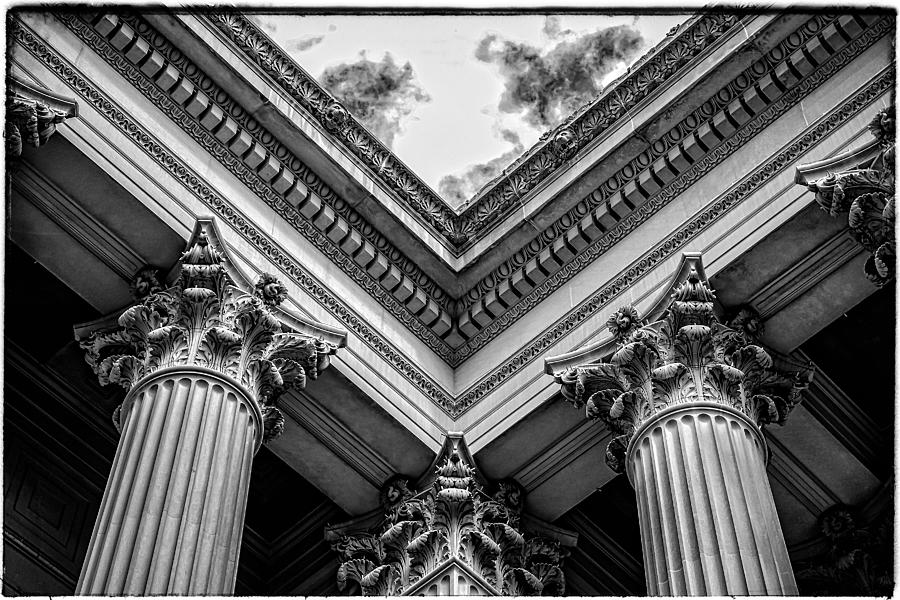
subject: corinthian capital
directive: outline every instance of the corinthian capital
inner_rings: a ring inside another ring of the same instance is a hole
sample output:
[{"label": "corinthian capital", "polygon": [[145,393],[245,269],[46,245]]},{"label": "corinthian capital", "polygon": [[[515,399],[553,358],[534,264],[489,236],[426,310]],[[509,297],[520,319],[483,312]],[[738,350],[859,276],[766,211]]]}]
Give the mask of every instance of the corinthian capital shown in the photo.
[{"label": "corinthian capital", "polygon": [[278,396],[292,388],[302,388],[326,367],[342,340],[332,332],[320,329],[330,340],[298,331],[298,323],[276,307],[286,298],[286,288],[272,275],[262,273],[252,286],[238,274],[222,250],[212,221],[199,223],[177,267],[173,285],[167,287],[160,285],[152,270],[142,269],[134,288],[148,292],[133,305],[121,312],[112,324],[82,327],[80,345],[86,352],[86,360],[97,375],[101,385],[118,384],[128,391],[140,380],[165,367],[202,367],[211,369],[241,384],[261,410],[265,426],[264,441],[268,441],[280,434],[284,426],[284,417],[274,404]]},{"label": "corinthian capital", "polygon": [[871,254],[864,267],[867,278],[877,285],[882,286],[894,278],[896,259],[895,224],[894,206],[895,200],[895,139],[894,106],[879,112],[867,127],[876,139],[863,147],[821,162],[799,167],[796,180],[814,193],[817,204],[832,216],[846,214],[848,228],[857,241]]},{"label": "corinthian capital", "polygon": [[604,422],[615,436],[607,448],[607,463],[615,472],[624,472],[627,444],[643,423],[665,408],[678,404],[701,403],[722,404],[739,410],[760,426],[773,423],[782,424],[808,384],[811,372],[786,373],[774,368],[773,356],[756,341],[754,334],[760,327],[746,327],[753,320],[747,308],[741,311],[732,328],[720,322],[714,310],[715,294],[703,277],[699,259],[687,259],[683,266],[683,276],[675,284],[669,300],[659,318],[651,322],[641,319],[635,307],[625,306],[614,312],[607,324],[614,338],[608,346],[608,359],[597,351],[593,361],[572,366],[554,374],[564,398],[586,412],[586,417]]},{"label": "corinthian capital", "polygon": [[6,148],[8,155],[13,157],[21,155],[24,143],[36,147],[43,146],[56,130],[56,125],[71,117],[77,116],[77,106],[73,100],[63,98],[14,78],[10,78],[7,94],[6,123],[5,128]]},{"label": "corinthian capital", "polygon": [[[565,583],[561,565],[567,551],[560,540],[548,538],[537,519],[531,518],[528,531],[522,529],[521,518],[524,490],[517,482],[508,479],[496,482],[494,495],[488,495],[486,482],[478,476],[472,457],[460,434],[449,434],[443,448],[429,473],[417,482],[418,492],[409,488],[409,478],[398,476],[388,479],[382,491],[383,512],[379,511],[326,529],[326,538],[342,560],[337,575],[338,587],[363,595],[470,595],[474,589],[481,595],[563,595]],[[439,582],[450,579],[449,587]]]}]

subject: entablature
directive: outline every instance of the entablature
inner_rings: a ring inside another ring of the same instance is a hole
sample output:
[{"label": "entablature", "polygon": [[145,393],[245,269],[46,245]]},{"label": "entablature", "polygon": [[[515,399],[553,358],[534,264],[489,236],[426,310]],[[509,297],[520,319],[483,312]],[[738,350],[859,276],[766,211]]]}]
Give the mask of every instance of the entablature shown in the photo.
[{"label": "entablature", "polygon": [[[151,114],[163,129],[174,122],[179,128],[170,135],[184,138],[181,155],[187,165],[175,167],[173,190],[199,177],[207,189],[184,203],[185,216],[208,202],[227,223],[223,236],[234,249],[236,262],[277,264],[303,311],[351,331],[347,351],[334,365],[386,411],[433,448],[441,430],[458,428],[473,432],[473,448],[481,449],[544,403],[552,393],[540,377],[540,358],[552,349],[575,347],[587,341],[586,327],[598,310],[625,293],[651,297],[683,247],[710,249],[720,271],[749,236],[764,235],[811,202],[810,195],[783,197],[760,186],[777,178],[800,156],[865,111],[885,94],[894,77],[882,61],[892,25],[881,19],[864,31],[856,17],[804,17],[804,34],[791,39],[772,33],[769,61],[781,57],[782,70],[762,71],[753,60],[712,98],[681,105],[686,116],[658,140],[665,142],[634,159],[632,187],[619,181],[590,196],[591,209],[578,222],[568,216],[557,221],[570,224],[562,238],[547,237],[524,265],[521,279],[533,284],[526,271],[545,278],[519,300],[505,306],[503,280],[474,296],[468,319],[480,326],[466,344],[453,349],[446,338],[429,331],[420,318],[438,301],[418,293],[425,288],[402,266],[413,263],[398,253],[377,279],[364,273],[381,259],[364,260],[363,249],[374,243],[353,235],[346,218],[305,183],[314,170],[294,170],[279,157],[288,144],[265,129],[243,128],[256,118],[242,116],[250,109],[236,96],[219,105],[222,89],[162,37],[159,17],[99,16],[91,22],[63,15],[41,34],[62,33],[74,49],[79,41],[91,49],[96,68],[138,90],[133,97],[104,99],[89,88],[91,76],[77,82],[46,54],[37,61],[87,97],[97,115],[110,110],[103,102],[119,101],[120,113],[110,119],[126,135],[137,125],[126,113]],[[740,153],[764,147],[759,132],[782,130],[789,120],[796,127],[782,136],[772,154],[741,161]],[[682,166],[672,148],[688,157],[692,142],[703,152],[692,163]],[[836,73],[848,74],[840,98],[828,83]],[[360,467],[374,480],[382,470],[375,457]],[[805,105],[824,116],[797,127]],[[754,228],[750,209],[774,219],[763,228]],[[770,102],[757,106],[751,98],[770,89]],[[443,314],[451,315],[458,307],[447,295]],[[831,52],[815,50],[822,39],[832,39]],[[742,214],[732,222],[722,218],[739,205]],[[138,144],[147,132],[138,129],[127,145]],[[674,200],[696,195],[690,210]],[[298,207],[315,205],[308,219]],[[344,201],[336,194],[326,197],[340,207]],[[264,106],[262,102],[249,113],[260,116]],[[302,195],[295,208],[285,199]],[[398,282],[385,291],[391,272]],[[87,121],[93,128],[101,121],[94,115]],[[550,481],[549,471],[533,480]],[[166,164],[178,158],[152,158]],[[735,183],[723,192],[722,180]],[[36,45],[17,34],[20,43]],[[781,214],[774,205],[789,207]]]},{"label": "entablature", "polygon": [[[452,368],[464,362],[605,249],[628,233],[635,220],[648,216],[647,201],[685,181],[684,174],[746,122],[858,35],[864,34],[858,17],[746,15],[742,36],[724,35],[728,19],[720,15],[697,17],[659,47],[597,101],[606,102],[649,69],[659,75],[659,61],[678,71],[663,88],[658,88],[625,113],[628,121],[605,116],[602,135],[592,137],[591,148],[556,165],[544,180],[567,171],[564,194],[574,199],[586,185],[572,181],[569,174],[587,168],[608,172],[630,146],[637,156],[533,239],[537,227],[570,204],[545,187],[544,200],[522,201],[544,212],[509,217],[509,222],[532,232],[522,239],[508,235],[481,254],[473,254],[480,265],[498,261],[492,272],[468,289],[475,268],[426,273],[430,254],[422,249],[434,245],[392,220],[367,222],[363,211],[380,204],[338,195],[364,170],[346,166],[343,185],[329,186],[301,159],[327,147],[331,158],[360,160],[341,148],[334,138],[348,133],[322,115],[314,135],[309,128],[326,97],[320,89],[304,104],[297,99],[297,82],[308,76],[271,47],[265,59],[248,55],[247,39],[256,39],[253,26],[238,16],[155,15],[145,20],[133,15],[94,15],[91,27],[141,67],[139,72],[174,99],[208,131],[211,152],[237,154],[239,164],[271,191],[263,196],[291,222],[308,218],[311,226],[297,228],[381,303]],[[722,79],[742,69],[737,78],[702,105],[699,99],[716,90]],[[171,35],[181,30],[183,53],[174,48],[154,26]],[[686,114],[678,125],[649,146],[656,133]],[[84,20],[65,17],[70,27],[84,36]],[[199,66],[208,70],[218,65],[216,79],[205,78]],[[685,102],[687,79],[700,78]],[[667,53],[694,39],[674,60]],[[404,244],[410,243],[417,260],[406,258]],[[586,109],[569,123],[582,123],[590,111]],[[599,152],[608,156],[616,148],[616,161],[600,160]],[[259,125],[279,126],[277,138]],[[259,89],[268,90],[268,99],[260,100]],[[284,72],[271,72],[276,62]],[[381,234],[378,222],[389,223]],[[334,163],[324,172],[334,174]],[[556,138],[549,146],[561,147]]]}]

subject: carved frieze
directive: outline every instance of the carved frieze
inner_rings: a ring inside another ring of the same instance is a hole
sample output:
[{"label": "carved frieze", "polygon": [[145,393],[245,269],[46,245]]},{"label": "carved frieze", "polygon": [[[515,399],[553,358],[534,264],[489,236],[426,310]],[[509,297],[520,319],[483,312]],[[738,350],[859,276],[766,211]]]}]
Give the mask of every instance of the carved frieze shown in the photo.
[{"label": "carved frieze", "polygon": [[[526,365],[541,357],[541,348],[547,348],[602,308],[625,288],[682,248],[704,227],[725,215],[748,195],[794,163],[799,155],[809,151],[844,123],[877,100],[894,85],[894,70],[887,69],[843,104],[797,135],[791,143],[704,210],[628,267],[562,319],[515,353],[479,382],[457,396],[453,396],[436,383],[355,313],[349,305],[334,295],[306,272],[299,262],[272,244],[265,234],[242,220],[225,199],[217,195],[189,165],[173,154],[139,123],[123,112],[113,99],[94,86],[67,60],[49,47],[29,29],[15,20],[9,32],[18,44],[80,94],[81,99],[96,109],[183,184],[186,189],[220,218],[245,232],[246,239],[302,286],[347,328],[378,352],[431,400],[453,418],[457,418]],[[508,312],[478,335],[476,349],[508,326],[529,307],[539,302],[606,249],[605,243],[587,249],[577,256],[571,267],[559,271],[530,294],[528,300],[516,307],[516,315]],[[667,190],[666,199],[656,197],[638,214],[627,217],[622,236],[641,223],[644,216],[684,190],[679,187]],[[868,30],[859,42],[853,42],[849,57],[858,55],[884,32],[880,25]],[[438,352],[451,364],[460,364],[469,354]],[[792,103],[780,100],[772,118],[782,113]],[[800,98],[808,91],[804,82],[790,92]],[[734,143],[739,145],[746,140],[734,139]],[[716,155],[703,160],[716,161]]]},{"label": "carved frieze", "polygon": [[35,147],[43,146],[56,131],[56,126],[69,118],[77,116],[77,108],[74,101],[58,97],[51,93],[14,78],[11,78],[8,83],[6,113],[6,123],[4,133],[6,140],[6,152],[9,157],[19,157],[25,144]]},{"label": "carved frieze", "polygon": [[[605,235],[601,246],[596,244],[580,253],[572,262],[523,297],[497,318],[492,318],[489,326],[481,330],[458,348],[451,348],[428,327],[424,327],[414,318],[395,302],[393,297],[379,292],[378,284],[372,284],[362,270],[357,269],[353,261],[339,260],[335,261],[358,281],[377,299],[384,304],[409,327],[411,331],[425,341],[439,355],[452,365],[458,365],[513,323],[533,306],[576,273],[605,249],[614,244],[662,205],[683,191],[695,177],[706,171],[710,166],[718,163],[726,154],[716,149],[715,156],[708,156],[681,176],[673,185],[659,193],[664,197],[660,202],[655,198],[634,214],[628,216],[607,235]],[[816,85],[884,33],[885,25],[879,23],[838,53],[840,56],[828,61],[824,64],[798,86],[794,87],[787,95],[791,97],[790,102],[780,101],[776,103],[778,111],[768,110],[763,121],[752,127],[756,131],[760,130],[793,102],[800,98],[810,89],[815,89]],[[712,100],[701,107],[701,114],[689,116],[685,123],[688,129],[683,132],[681,125],[671,133],[673,140],[660,140],[653,146],[651,155],[638,157],[638,161],[645,166],[661,153],[666,154],[670,143],[676,143],[684,137],[685,131],[695,128],[700,121],[722,103],[733,100],[735,95],[746,90],[748,85],[762,73],[755,62],[746,72],[741,75]],[[831,18],[826,16],[815,16],[798,31],[798,35],[780,43],[773,51],[772,61],[779,58],[799,44],[801,45],[810,37],[822,31]],[[422,280],[421,272],[413,272],[408,269],[409,261],[404,258],[401,268],[413,281],[445,308],[449,309],[446,297],[430,283]],[[538,250],[551,243],[560,235],[565,234],[565,230],[560,230],[554,225],[553,231],[548,230],[539,237],[540,244],[529,244],[515,254],[517,264],[520,258],[527,258],[533,250]],[[135,24],[138,31],[147,36],[151,43],[167,57],[170,57],[170,44],[161,43],[162,38],[140,20],[128,19],[128,22]],[[481,282],[460,301],[461,307],[470,304],[472,294],[476,300],[495,287],[501,279],[492,275]],[[290,215],[286,215],[291,223],[298,227],[304,235],[310,234],[317,245],[321,242],[328,246],[331,242],[302,220]],[[442,404],[451,415],[455,416],[469,405],[468,398],[457,406],[451,402],[449,407]],[[744,131],[752,126],[748,125],[738,133],[745,139],[739,140],[729,140],[725,144],[732,150],[741,146],[748,136],[743,136]],[[173,64],[182,69],[184,58],[180,53],[175,52],[171,56],[180,56]],[[449,326],[449,321],[442,318],[438,323],[440,331]],[[222,106],[226,113],[237,115],[230,104]],[[338,207],[346,204],[338,200],[331,208],[342,214]],[[322,250],[335,257],[334,248],[327,247]],[[150,97],[155,101],[166,96],[152,93]],[[411,296],[409,301],[418,307],[417,296]],[[491,305],[489,314],[496,315],[497,306]],[[576,210],[580,216],[585,210],[580,203]],[[282,154],[267,143],[267,147],[277,155]],[[303,172],[303,181],[310,181],[309,173]],[[423,315],[433,315],[431,309],[423,309]],[[276,202],[276,210],[285,207],[284,203]],[[233,161],[226,161],[230,168],[237,163]],[[191,69],[192,77],[200,77],[195,73],[196,69]],[[568,216],[562,219],[571,225],[571,221]],[[268,139],[273,144],[277,143],[265,135],[262,139]],[[510,301],[508,295],[503,297],[505,303]],[[592,194],[591,197],[601,198],[599,194]],[[212,94],[216,89],[211,87],[208,91]],[[196,128],[188,128],[192,135]],[[214,97],[218,98],[222,95],[216,92]],[[295,161],[291,160],[291,167],[293,170]],[[356,221],[348,216],[348,222]],[[617,187],[621,187],[621,182],[617,182]],[[374,231],[368,228],[363,228],[367,231]],[[213,152],[218,156],[221,152]],[[297,177],[302,174],[298,170]]]},{"label": "carved frieze", "polygon": [[[301,388],[329,364],[330,356],[336,352],[336,344],[298,332],[282,319],[275,309],[286,297],[286,288],[272,275],[262,273],[251,290],[241,289],[208,221],[199,225],[177,268],[177,277],[171,287],[162,286],[155,268],[141,269],[132,287],[137,302],[123,311],[112,327],[99,327],[80,341],[88,363],[97,375],[101,385],[117,384],[129,391],[139,380],[163,368],[178,366],[193,366],[210,368],[240,383],[258,404],[263,417],[265,443],[283,432],[284,417],[274,403],[279,395],[292,388]],[[118,427],[118,410],[113,420]]]},{"label": "carved frieze", "polygon": [[864,267],[866,277],[876,285],[880,287],[894,279],[896,264],[895,211],[895,127],[894,106],[879,112],[870,124],[869,129],[876,139],[879,150],[871,160],[854,168],[829,173],[823,177],[807,183],[808,189],[814,193],[817,204],[831,216],[846,214],[848,227],[852,235],[865,249],[871,253]]},{"label": "carved frieze", "polygon": [[464,213],[458,215],[357,122],[333,97],[293,62],[282,49],[268,39],[248,18],[236,13],[221,13],[208,16],[213,24],[282,86],[318,121],[376,173],[427,223],[451,243],[451,251],[458,255],[483,236],[518,204],[519,199],[557,170],[565,161],[598,137],[638,102],[649,95],[661,82],[674,74],[693,58],[734,29],[740,21],[740,15],[714,12],[706,14],[673,31],[643,60],[610,86],[610,91],[572,116],[555,130],[548,133],[515,165],[474,198]]},{"label": "carved frieze", "polygon": [[609,359],[570,368],[554,377],[561,387],[564,398],[585,411],[587,417],[605,423],[615,436],[607,448],[606,462],[615,472],[624,472],[627,445],[640,426],[658,412],[673,405],[706,402],[722,404],[739,410],[760,426],[772,423],[783,424],[811,378],[811,371],[785,373],[773,368],[773,358],[758,342],[761,327],[758,317],[746,306],[727,325],[720,322],[714,310],[715,294],[693,266],[684,280],[676,286],[669,305],[659,320],[648,324],[632,306],[624,306],[610,316],[607,325],[615,341],[615,348]]},{"label": "carved frieze", "polygon": [[364,518],[361,526],[350,523],[329,528],[326,534],[341,562],[337,575],[339,589],[362,595],[562,595],[566,588],[560,564],[566,552],[559,541],[524,532],[519,528],[525,491],[513,480],[502,480],[490,486],[478,478],[470,456],[461,437],[448,438],[432,474],[419,482],[422,491],[411,490],[409,478],[398,476],[386,481],[381,494],[383,514],[372,527],[364,528],[373,520]]}]

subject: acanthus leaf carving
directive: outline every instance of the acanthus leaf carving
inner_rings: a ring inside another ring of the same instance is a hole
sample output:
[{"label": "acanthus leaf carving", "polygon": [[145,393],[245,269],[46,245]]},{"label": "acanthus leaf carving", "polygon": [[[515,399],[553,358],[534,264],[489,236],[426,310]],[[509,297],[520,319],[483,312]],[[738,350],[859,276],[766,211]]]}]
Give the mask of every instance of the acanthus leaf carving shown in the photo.
[{"label": "acanthus leaf carving", "polygon": [[894,164],[895,142],[894,106],[879,111],[867,127],[875,137],[879,150],[871,160],[854,168],[831,173],[807,183],[807,188],[815,194],[816,203],[832,217],[846,212],[848,229],[861,246],[870,253],[864,267],[864,275],[880,288],[894,279],[896,266],[895,214],[895,168]]},{"label": "acanthus leaf carving", "polygon": [[328,356],[338,349],[333,344],[293,331],[273,310],[285,298],[285,287],[271,275],[262,274],[251,292],[244,292],[230,274],[227,256],[211,241],[209,224],[199,226],[192,242],[182,256],[176,282],[165,290],[148,278],[147,269],[142,269],[136,277],[144,282],[133,287],[147,291],[136,303],[123,311],[112,328],[96,330],[79,343],[86,352],[86,360],[98,376],[101,385],[115,383],[129,390],[141,379],[161,369],[179,366],[195,366],[209,368],[240,383],[260,409],[263,420],[263,442],[275,439],[284,429],[284,416],[275,405],[278,396],[291,387],[302,387],[328,365]]},{"label": "acanthus leaf carving", "polygon": [[[449,439],[435,465],[433,475],[422,479],[424,489],[417,493],[410,489],[408,478],[398,475],[389,479],[382,488],[383,518],[369,529],[331,536],[332,547],[343,560],[338,572],[338,587],[345,588],[348,580],[358,581],[362,595],[422,593],[424,586],[456,564],[469,569],[460,576],[471,581],[474,576],[480,586],[489,585],[495,593],[507,595],[538,594],[543,590],[559,595],[564,594],[564,583],[559,565],[563,556],[558,541],[527,535],[518,529],[525,491],[513,480],[500,480],[493,485],[493,495],[488,495],[460,438]],[[345,531],[339,524],[334,530]]]},{"label": "acanthus leaf carving", "polygon": [[660,320],[647,324],[632,306],[625,306],[614,313],[607,322],[617,348],[607,363],[595,363],[572,367],[556,375],[563,397],[577,406],[586,406],[586,417],[603,421],[614,435],[607,449],[606,462],[615,472],[623,472],[628,444],[637,429],[657,412],[677,404],[699,402],[719,403],[739,410],[760,426],[773,423],[782,424],[812,377],[810,368],[788,373],[775,367],[773,358],[757,341],[762,329],[757,312],[744,306],[727,325],[721,324],[714,310],[715,293],[692,266],[684,281],[675,286],[669,303]]},{"label": "acanthus leaf carving", "polygon": [[36,148],[45,145],[60,124],[69,118],[77,116],[77,107],[73,101],[59,97],[45,90],[37,88],[12,76],[8,81],[8,87],[6,101],[6,121],[4,133],[7,156],[11,158],[20,156],[25,144]]}]

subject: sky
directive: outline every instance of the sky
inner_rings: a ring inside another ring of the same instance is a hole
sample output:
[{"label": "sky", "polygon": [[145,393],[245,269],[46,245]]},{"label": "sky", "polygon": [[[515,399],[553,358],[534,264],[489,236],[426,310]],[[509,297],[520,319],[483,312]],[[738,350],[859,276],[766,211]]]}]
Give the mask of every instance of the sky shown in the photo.
[{"label": "sky", "polygon": [[604,87],[661,40],[669,30],[689,18],[687,14],[653,15],[564,14],[560,15],[291,15],[283,13],[251,17],[293,58],[422,179],[454,207],[463,204],[482,187],[582,104],[596,97]]}]

